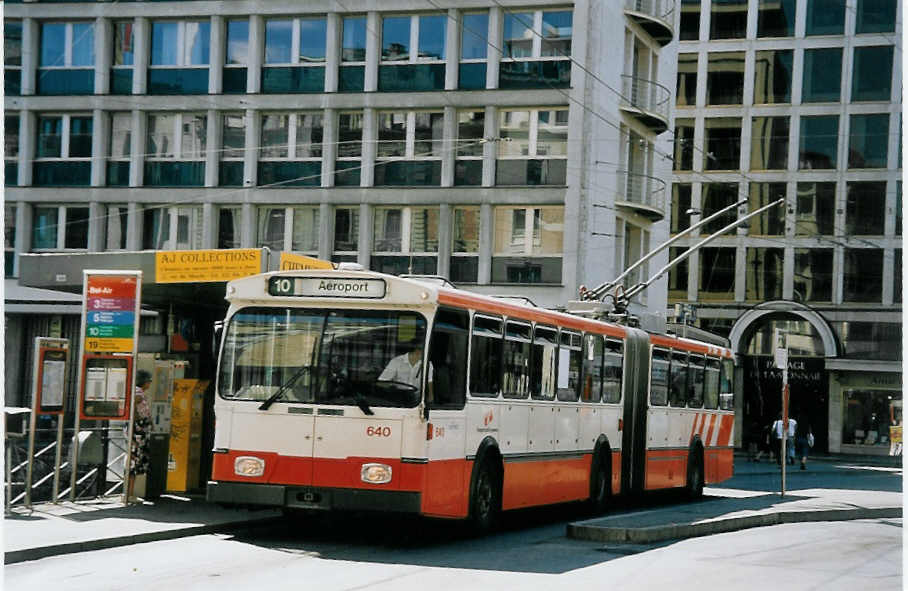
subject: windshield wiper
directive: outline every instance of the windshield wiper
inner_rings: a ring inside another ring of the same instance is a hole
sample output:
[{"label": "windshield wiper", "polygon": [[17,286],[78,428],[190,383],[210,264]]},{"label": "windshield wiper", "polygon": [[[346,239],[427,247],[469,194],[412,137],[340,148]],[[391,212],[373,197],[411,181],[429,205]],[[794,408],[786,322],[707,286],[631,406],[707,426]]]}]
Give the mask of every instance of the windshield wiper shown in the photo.
[{"label": "windshield wiper", "polygon": [[311,368],[308,366],[301,366],[277,391],[261,404],[258,410],[266,410],[276,401],[305,373]]},{"label": "windshield wiper", "polygon": [[367,402],[365,396],[358,392],[354,394],[354,397],[357,405],[363,413],[370,416],[374,414]]}]

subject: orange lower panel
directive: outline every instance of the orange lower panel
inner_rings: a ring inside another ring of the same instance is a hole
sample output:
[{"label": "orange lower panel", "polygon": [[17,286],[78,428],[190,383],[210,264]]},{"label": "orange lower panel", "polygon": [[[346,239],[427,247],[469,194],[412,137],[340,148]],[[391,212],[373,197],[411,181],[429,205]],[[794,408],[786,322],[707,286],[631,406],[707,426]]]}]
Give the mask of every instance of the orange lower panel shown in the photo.
[{"label": "orange lower panel", "polygon": [[687,450],[646,450],[646,466],[645,489],[650,490],[679,487],[686,485]]},{"label": "orange lower panel", "polygon": [[705,482],[709,484],[719,483],[732,477],[734,472],[733,465],[733,448],[720,448],[718,449],[707,449],[704,456],[705,468]]},{"label": "orange lower panel", "polygon": [[589,497],[589,477],[591,454],[582,457],[565,459],[512,461],[506,461],[504,468],[504,479],[502,495],[502,509],[506,510],[548,504],[585,499]]}]

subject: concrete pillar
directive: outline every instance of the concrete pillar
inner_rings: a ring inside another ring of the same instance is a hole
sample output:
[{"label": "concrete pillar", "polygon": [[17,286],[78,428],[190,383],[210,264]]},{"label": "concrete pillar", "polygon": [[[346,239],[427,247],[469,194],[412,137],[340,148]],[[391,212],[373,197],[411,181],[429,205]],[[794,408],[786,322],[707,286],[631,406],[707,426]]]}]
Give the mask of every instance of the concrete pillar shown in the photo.
[{"label": "concrete pillar", "polygon": [[33,111],[20,111],[19,134],[19,157],[17,163],[18,186],[30,186],[32,182],[33,161],[36,155],[37,116]]},{"label": "concrete pillar", "polygon": [[136,110],[132,112],[132,132],[130,146],[130,156],[129,187],[142,187],[144,180],[144,156],[146,144],[145,139],[147,131],[147,121],[146,112]]},{"label": "concrete pillar", "polygon": [[219,15],[212,15],[210,24],[209,67],[209,94],[217,95],[222,93],[223,85],[223,71],[225,60],[226,38],[226,22],[223,16]]},{"label": "concrete pillar", "polygon": [[261,15],[255,14],[250,16],[248,50],[247,79],[247,92],[252,94],[261,92],[262,72],[262,68],[264,61],[264,51],[265,31],[264,20]]},{"label": "concrete pillar", "polygon": [[102,95],[109,94],[110,86],[110,76],[113,52],[112,44],[113,42],[113,24],[111,20],[106,18],[99,17],[95,19],[94,42],[95,62],[94,85],[94,93]]},{"label": "concrete pillar", "polygon": [[444,277],[450,278],[450,261],[452,250],[453,207],[449,204],[441,204],[439,214],[438,243],[438,261],[437,274]]},{"label": "concrete pillar", "polygon": [[454,176],[457,130],[457,111],[455,107],[447,105],[444,109],[443,136],[444,140],[442,147],[441,180],[440,186],[444,187],[450,187],[454,186]]},{"label": "concrete pillar", "polygon": [[502,10],[499,6],[494,6],[489,9],[488,29],[487,62],[487,89],[497,89],[498,85],[502,44]]},{"label": "concrete pillar", "polygon": [[361,187],[371,187],[374,183],[374,174],[375,158],[377,151],[377,115],[374,108],[364,108],[363,117],[363,133],[361,169]]},{"label": "concrete pillar", "polygon": [[242,207],[241,238],[241,248],[254,248],[256,245],[256,207],[251,203],[243,203]]},{"label": "concrete pillar", "polygon": [[151,27],[149,19],[145,17],[136,17],[133,29],[134,41],[133,47],[134,51],[133,80],[133,94],[143,95],[147,93],[148,65],[150,60],[151,31]]},{"label": "concrete pillar", "polygon": [[373,92],[377,90],[378,82],[378,67],[380,59],[381,47],[381,21],[378,13],[373,11],[367,14],[366,33],[366,59],[364,79],[364,92]]},{"label": "concrete pillar", "polygon": [[201,249],[212,249],[217,248],[217,239],[218,229],[216,215],[216,209],[212,203],[208,202],[202,204],[202,240]]},{"label": "concrete pillar", "polygon": [[489,284],[491,281],[491,272],[494,234],[493,223],[494,219],[492,206],[488,203],[483,203],[480,208],[480,226],[478,268],[478,284]]},{"label": "concrete pillar", "polygon": [[319,235],[318,258],[326,261],[331,260],[331,256],[333,251],[334,229],[334,210],[330,203],[322,202],[319,207],[320,230]]},{"label": "concrete pillar", "polygon": [[207,111],[206,120],[206,129],[207,139],[205,157],[205,165],[204,182],[206,187],[214,187],[218,186],[219,174],[219,167],[222,144],[222,117],[219,111],[211,109]]},{"label": "concrete pillar", "polygon": [[357,262],[367,269],[370,267],[371,251],[373,239],[373,223],[372,219],[373,209],[368,203],[361,203],[360,207],[358,242],[358,255]]},{"label": "concrete pillar", "polygon": [[107,231],[106,225],[107,218],[106,206],[98,202],[90,202],[89,207],[88,236],[87,247],[89,251],[100,252],[105,250],[105,246]]},{"label": "concrete pillar", "polygon": [[334,187],[334,180],[335,162],[337,151],[337,111],[334,109],[325,109],[323,116],[322,170],[321,179],[321,187]]},{"label": "concrete pillar", "polygon": [[111,123],[110,116],[102,109],[93,109],[92,140],[91,181],[91,186],[100,187],[106,185],[106,169],[107,157],[110,152],[109,148]]},{"label": "concrete pillar", "polygon": [[131,202],[127,204],[127,240],[126,245],[128,251],[136,251],[141,250],[143,241],[142,231],[143,227],[143,211],[136,202]]},{"label": "concrete pillar", "polygon": [[246,128],[245,126],[244,161],[244,187],[251,187],[257,185],[257,167],[259,151],[257,148],[259,143],[261,120],[258,111],[250,109],[246,111],[245,116]]},{"label": "concrete pillar", "polygon": [[[484,143],[483,148],[482,186],[487,187],[491,187],[495,185],[495,179],[496,171],[495,169],[498,144],[497,140]],[[485,138],[496,138],[498,134],[497,128],[498,108],[493,106],[487,106],[485,109],[484,134]]]},{"label": "concrete pillar", "polygon": [[326,56],[325,83],[325,93],[337,92],[339,72],[338,69],[341,57],[341,37],[342,31],[341,18],[339,14],[335,12],[329,12],[326,21],[326,35],[327,39]]},{"label": "concrete pillar", "polygon": [[21,89],[20,91],[23,96],[36,94],[36,76],[39,59],[39,42],[40,32],[39,23],[33,18],[24,18],[22,22],[22,42]]},{"label": "concrete pillar", "polygon": [[446,33],[446,53],[445,90],[454,90],[458,88],[460,52],[461,53],[460,45],[461,39],[460,34],[460,12],[456,9],[452,8],[448,10],[448,15]]},{"label": "concrete pillar", "polygon": [[31,248],[31,244],[33,215],[32,206],[20,201],[17,203],[16,212],[16,232],[14,244],[14,248],[15,254],[13,266],[13,275],[19,277],[19,255],[29,252]]}]

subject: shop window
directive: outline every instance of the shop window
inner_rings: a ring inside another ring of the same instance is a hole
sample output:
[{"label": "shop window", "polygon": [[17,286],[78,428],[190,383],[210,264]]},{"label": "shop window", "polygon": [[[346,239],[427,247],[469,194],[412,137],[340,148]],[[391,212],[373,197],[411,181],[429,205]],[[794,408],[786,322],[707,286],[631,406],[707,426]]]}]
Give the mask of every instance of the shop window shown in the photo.
[{"label": "shop window", "polygon": [[[739,188],[737,183],[703,183],[702,188],[701,205],[701,219],[708,217],[740,200],[738,192]],[[701,226],[700,233],[704,235],[712,234],[729,225],[737,219],[737,212],[732,210]]]},{"label": "shop window", "polygon": [[778,300],[782,298],[782,293],[784,249],[780,248],[746,248],[745,284],[746,290],[746,301],[761,301]]},{"label": "shop window", "polygon": [[465,13],[460,16],[461,51],[459,67],[459,79],[458,88],[465,90],[482,89],[486,88],[486,64],[488,49],[488,12],[479,13]]},{"label": "shop window", "polygon": [[788,166],[789,142],[789,117],[753,117],[751,131],[751,170],[785,170]]},{"label": "shop window", "polygon": [[357,258],[359,231],[359,207],[336,207],[334,211],[334,233],[332,262],[356,262]]},{"label": "shop window", "polygon": [[477,186],[482,184],[482,169],[485,128],[485,110],[480,110],[458,111],[458,123],[456,149],[455,174],[454,184],[458,186]]},{"label": "shop window", "polygon": [[802,103],[825,102],[839,102],[841,95],[842,65],[842,48],[821,48],[819,49],[805,49],[804,54],[804,62],[802,96]]},{"label": "shop window", "polygon": [[143,250],[189,250],[202,248],[202,208],[195,206],[170,207],[162,206],[148,206],[142,211],[143,233]]},{"label": "shop window", "polygon": [[571,10],[517,12],[506,11],[503,17],[503,49],[499,77],[499,89],[566,87],[570,86],[571,55],[573,16]]},{"label": "shop window", "polygon": [[828,116],[801,116],[800,121],[799,150],[799,169],[803,170],[822,169],[831,169],[836,168],[838,149],[838,116],[833,114]]},{"label": "shop window", "polygon": [[94,24],[90,22],[41,22],[40,27],[40,38],[39,61],[37,75],[37,94],[46,95],[77,95],[94,93]]},{"label": "shop window", "polygon": [[[902,420],[902,390],[845,389],[842,394],[844,409],[844,418],[842,432],[842,444],[859,446],[865,450],[879,449],[892,451],[901,450]],[[893,442],[894,437],[900,441]]]},{"label": "shop window", "polygon": [[889,122],[889,114],[884,112],[879,114],[851,115],[850,122],[848,162],[849,168],[886,168],[888,156]]},{"label": "shop window", "polygon": [[884,235],[886,204],[886,182],[847,182],[847,191],[845,226],[845,234],[849,236],[857,235],[862,236],[880,236]]},{"label": "shop window", "polygon": [[794,260],[793,296],[795,301],[806,302],[832,302],[833,270],[833,249],[825,248],[823,249],[795,249]]},{"label": "shop window", "polygon": [[132,94],[134,58],[134,21],[130,20],[113,21],[113,52],[111,64],[110,94],[123,95]]},{"label": "shop window", "polygon": [[696,100],[697,75],[698,61],[698,53],[696,53],[678,55],[676,98],[676,105],[681,106],[696,106]]},{"label": "shop window", "polygon": [[699,250],[699,276],[698,299],[705,301],[734,301],[735,285],[735,261],[736,249],[727,247],[704,247]]},{"label": "shop window", "polygon": [[313,18],[267,19],[265,25],[265,64],[262,75],[262,93],[323,92],[324,86],[327,33],[326,19],[322,17]]},{"label": "shop window", "polygon": [[724,0],[713,2],[711,6],[711,22],[710,39],[728,39],[745,38],[747,21],[747,0]]},{"label": "shop window", "polygon": [[148,117],[147,127],[144,181],[144,186],[204,186],[205,155],[207,147],[207,118],[205,114],[185,113],[150,113]]},{"label": "shop window", "polygon": [[225,62],[223,72],[223,93],[228,94],[242,94],[246,92],[247,88],[248,51],[249,47],[249,19],[229,19],[226,24],[226,41]]},{"label": "shop window", "polygon": [[871,47],[854,47],[853,77],[852,82],[852,101],[880,101],[889,102],[891,93],[893,56],[893,46],[875,46]]},{"label": "shop window", "polygon": [[363,114],[360,110],[355,112],[342,112],[337,115],[338,142],[335,165],[335,186],[360,186],[361,181],[363,120]]},{"label": "shop window", "polygon": [[438,234],[439,228],[439,207],[379,207],[374,210],[373,243],[371,261],[372,270],[392,274],[428,274],[433,275],[437,273]]},{"label": "shop window", "polygon": [[454,207],[453,213],[452,252],[450,263],[450,278],[453,283],[476,283],[478,279],[478,270],[480,227],[481,216],[479,206],[475,207]]},{"label": "shop window", "polygon": [[806,36],[823,35],[840,35],[844,33],[844,27],[846,4],[846,0],[807,0],[806,31]]},{"label": "shop window", "polygon": [[218,208],[218,223],[217,248],[221,249],[242,248],[241,236],[242,226],[242,209],[239,207],[230,207],[222,206]]},{"label": "shop window", "polygon": [[670,233],[676,234],[690,227],[691,223],[690,211],[692,206],[691,195],[693,186],[689,183],[674,183],[671,204]]},{"label": "shop window", "polygon": [[883,249],[866,248],[862,249],[846,248],[844,252],[844,287],[843,302],[867,302],[880,303],[882,299]]},{"label": "shop window", "polygon": [[133,120],[131,112],[114,112],[110,114],[111,120],[110,130],[109,157],[106,164],[107,168],[106,176],[107,186],[116,187],[124,187],[129,185],[130,165]]},{"label": "shop window", "polygon": [[738,105],[743,104],[743,96],[745,57],[745,52],[719,52],[709,54],[708,58],[707,81],[707,105]]},{"label": "shop window", "polygon": [[104,219],[105,225],[105,243],[104,250],[109,251],[126,250],[128,245],[127,241],[129,232],[128,215],[128,206],[125,204],[114,204],[106,206],[106,211]]},{"label": "shop window", "polygon": [[258,184],[262,186],[294,187],[303,186],[321,186],[323,126],[323,112],[311,113],[266,113],[262,115],[261,131],[262,135],[260,156],[258,166]]},{"label": "shop window", "polygon": [[218,186],[244,186],[244,162],[246,125],[244,112],[227,112],[221,114],[221,142]]},{"label": "shop window", "polygon": [[796,0],[760,0],[759,5],[757,32],[757,37],[792,37],[794,33],[796,5]]},{"label": "shop window", "polygon": [[91,150],[93,121],[90,115],[42,115],[37,116],[37,135],[36,158],[33,164],[33,184],[37,186],[86,186],[90,185]]},{"label": "shop window", "polygon": [[354,16],[344,16],[341,21],[342,32],[341,39],[341,61],[338,78],[338,91],[343,92],[362,92],[364,88],[364,79],[366,56],[366,32],[367,18],[361,14]]},{"label": "shop window", "polygon": [[148,73],[148,94],[208,94],[208,71],[210,51],[210,21],[157,21],[151,23],[151,55]]},{"label": "shop window", "polygon": [[[749,234],[753,236],[781,236],[785,234],[785,216],[787,207],[783,206],[776,206],[749,220],[748,224]],[[754,211],[759,208],[786,197],[786,183],[758,183],[750,182],[749,210]]]},{"label": "shop window", "polygon": [[4,182],[5,186],[16,186],[18,182],[19,131],[19,114],[14,112],[7,111],[4,116],[4,153],[5,171]]},{"label": "shop window", "polygon": [[500,207],[494,209],[494,238],[492,268],[492,283],[561,283],[561,275],[563,244],[563,206],[522,208]]},{"label": "shop window", "polygon": [[4,242],[5,246],[4,267],[4,277],[10,277],[14,276],[15,251],[17,205],[13,203],[4,203]]},{"label": "shop window", "polygon": [[704,170],[740,170],[741,128],[741,120],[737,118],[713,118],[704,120],[705,145]]},{"label": "shop window", "polygon": [[88,247],[89,217],[89,207],[82,206],[50,205],[50,206],[34,206],[33,213],[32,242],[31,247],[33,251],[85,249]]},{"label": "shop window", "polygon": [[806,236],[831,235],[835,234],[834,224],[836,183],[832,182],[798,182],[797,187],[795,222],[795,236]]},{"label": "shop window", "polygon": [[445,81],[446,37],[447,15],[429,14],[423,15],[387,16],[382,19],[382,45],[378,89],[382,91],[412,91],[443,90]]},{"label": "shop window", "polygon": [[755,56],[754,87],[754,104],[768,104],[791,103],[791,94],[793,59],[793,50],[771,50],[769,51],[756,51]]},{"label": "shop window", "polygon": [[700,0],[681,0],[681,7],[679,34],[679,39],[682,41],[690,40],[695,41],[699,39],[700,18]]},{"label": "shop window", "polygon": [[554,109],[510,110],[500,110],[499,129],[498,156],[496,170],[496,185],[566,185],[566,179],[568,116],[568,108],[552,108]]},{"label": "shop window", "polygon": [[22,40],[22,22],[18,20],[4,20],[3,26],[4,48],[4,93],[8,96],[21,95]]},{"label": "shop window", "polygon": [[311,255],[317,255],[319,244],[320,210],[317,205],[307,207],[260,207],[258,211],[258,234],[257,247],[267,247],[275,251],[288,251],[299,252]]},{"label": "shop window", "polygon": [[440,186],[441,157],[444,150],[444,116],[443,112],[415,111],[383,111],[378,113],[378,143],[375,167],[375,186]]},{"label": "shop window", "polygon": [[673,166],[675,171],[691,171],[693,168],[694,140],[694,119],[683,119],[677,118],[675,122]]},{"label": "shop window", "polygon": [[897,2],[894,0],[858,0],[857,3],[856,33],[860,34],[865,33],[883,33],[895,31]]}]

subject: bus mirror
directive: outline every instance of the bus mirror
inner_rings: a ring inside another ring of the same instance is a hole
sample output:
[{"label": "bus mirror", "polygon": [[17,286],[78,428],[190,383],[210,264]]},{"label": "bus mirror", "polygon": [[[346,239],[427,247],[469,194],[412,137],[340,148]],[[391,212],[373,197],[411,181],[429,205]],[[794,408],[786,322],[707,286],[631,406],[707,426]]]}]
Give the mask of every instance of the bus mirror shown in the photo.
[{"label": "bus mirror", "polygon": [[223,334],[224,325],[224,321],[216,321],[213,326],[212,347],[212,354],[215,359],[217,359]]}]

